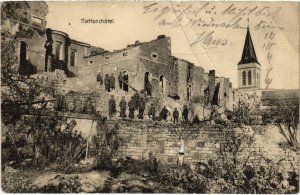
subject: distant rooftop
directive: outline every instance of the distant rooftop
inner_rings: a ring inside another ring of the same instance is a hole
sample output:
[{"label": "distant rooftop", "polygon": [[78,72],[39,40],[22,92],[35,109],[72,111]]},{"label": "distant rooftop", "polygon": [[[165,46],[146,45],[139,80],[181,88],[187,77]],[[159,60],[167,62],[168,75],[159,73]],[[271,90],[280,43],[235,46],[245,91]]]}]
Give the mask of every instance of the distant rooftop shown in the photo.
[{"label": "distant rooftop", "polygon": [[262,100],[280,99],[293,99],[298,98],[299,100],[299,89],[293,89],[289,90],[274,90],[266,91],[262,91]]}]

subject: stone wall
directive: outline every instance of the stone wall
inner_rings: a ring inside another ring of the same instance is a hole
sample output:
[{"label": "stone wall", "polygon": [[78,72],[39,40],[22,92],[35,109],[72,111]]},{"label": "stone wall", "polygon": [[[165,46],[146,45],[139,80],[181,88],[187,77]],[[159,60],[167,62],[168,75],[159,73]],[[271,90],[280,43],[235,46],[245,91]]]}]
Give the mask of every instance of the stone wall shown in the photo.
[{"label": "stone wall", "polygon": [[[103,54],[88,57],[86,60],[88,61],[92,61],[93,65],[86,67],[79,71],[80,75],[87,76],[84,72],[88,70],[93,75],[88,74],[93,80],[98,71],[102,73],[102,75],[114,73],[117,76],[121,72],[127,71],[129,75],[129,84],[135,88],[139,90],[144,89],[145,85],[145,74],[150,73],[151,77],[150,81],[152,85],[153,91],[153,95],[163,94],[168,95],[177,95],[177,89],[174,84],[179,81],[174,79],[174,75],[176,71],[173,66],[173,58],[171,55],[171,51],[170,49],[171,45],[169,36],[164,38],[156,39],[149,42],[144,43],[136,42],[135,44],[123,49],[110,52]],[[160,82],[161,76],[165,79],[164,84],[164,91],[162,90]],[[156,54],[157,58],[153,58],[152,54]]]},{"label": "stone wall", "polygon": [[[179,137],[180,137],[179,129],[174,129],[174,130],[166,128],[160,128],[149,126],[144,125],[144,127],[140,126],[140,128],[135,127],[131,126],[124,126],[124,124],[120,130],[120,134],[126,141],[126,143],[122,150],[121,156],[125,157],[129,156],[135,159],[147,159],[150,151],[157,157],[159,161],[166,163],[176,164],[178,156],[180,141]],[[207,160],[211,158],[217,154],[218,146],[215,142],[218,138],[215,132],[210,129],[206,129],[192,130],[191,129],[182,135],[184,141],[185,155],[185,162],[190,164],[191,163],[198,162],[203,160]]]},{"label": "stone wall", "polygon": [[[134,159],[148,159],[150,151],[155,155],[160,162],[171,164],[176,164],[177,162],[180,143],[180,132],[183,130],[179,128],[172,128],[170,124],[140,123],[120,123],[119,135],[125,140],[125,144],[122,148],[120,154],[121,157],[130,157]],[[199,162],[206,162],[210,159],[216,159],[220,154],[220,145],[228,142],[224,141],[230,139],[229,134],[234,132],[236,136],[241,136],[248,135],[246,131],[238,128],[231,130],[227,129],[223,130],[213,127],[203,127],[199,128],[186,128],[181,135],[184,142],[184,162],[188,164],[193,164]],[[290,169],[297,167],[299,165],[299,161],[295,152],[286,152],[276,144],[272,143],[259,135],[255,134],[255,140],[250,147],[245,143],[242,145],[238,154],[238,159],[245,161],[249,154],[250,156],[248,163],[258,167],[261,163],[268,163],[259,156],[261,155],[270,160],[270,162],[281,164],[283,168]]]}]

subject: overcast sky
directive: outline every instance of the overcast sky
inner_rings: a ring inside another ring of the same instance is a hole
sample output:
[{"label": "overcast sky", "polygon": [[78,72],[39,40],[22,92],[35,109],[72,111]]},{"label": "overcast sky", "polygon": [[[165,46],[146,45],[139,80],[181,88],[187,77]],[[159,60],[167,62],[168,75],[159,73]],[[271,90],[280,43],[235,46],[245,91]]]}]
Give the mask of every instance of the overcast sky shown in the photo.
[{"label": "overcast sky", "polygon": [[[219,2],[175,3],[165,2],[150,6],[151,2],[134,2],[130,3],[120,2],[109,3],[103,2],[76,2],[46,2],[49,6],[49,12],[47,16],[47,27],[68,33],[71,38],[91,44],[109,50],[121,49],[138,40],[144,42],[156,39],[157,35],[164,34],[171,37],[171,49],[174,56],[187,60],[203,67],[207,73],[209,69],[215,69],[218,76],[229,77],[234,87],[237,87],[237,64],[241,58],[246,32],[247,25],[249,25],[257,56],[262,68],[262,87],[266,88],[265,78],[273,79],[268,88],[299,88],[299,5],[295,3],[265,3],[249,2],[245,3]],[[87,19],[113,19],[114,23],[110,24],[101,24],[81,23],[82,18]],[[228,28],[212,26],[210,24],[234,24],[236,21],[240,28]],[[200,25],[190,25],[192,21]],[[270,29],[267,25],[276,27]],[[267,45],[272,46],[268,49]]]}]

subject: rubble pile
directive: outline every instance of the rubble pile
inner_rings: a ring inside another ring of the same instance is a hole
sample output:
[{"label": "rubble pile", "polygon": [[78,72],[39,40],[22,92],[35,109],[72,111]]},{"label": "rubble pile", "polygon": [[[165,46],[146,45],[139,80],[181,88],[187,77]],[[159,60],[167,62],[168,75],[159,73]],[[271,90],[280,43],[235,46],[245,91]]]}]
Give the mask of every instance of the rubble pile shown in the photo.
[{"label": "rubble pile", "polygon": [[85,192],[90,193],[100,191],[104,189],[105,183],[109,178],[109,172],[88,172],[90,173],[76,174],[66,174],[48,173],[40,176],[36,178],[36,179],[31,185],[33,191],[42,192],[48,192],[55,193],[53,192],[68,193],[72,193]]},{"label": "rubble pile", "polygon": [[299,166],[299,161],[297,152],[291,151],[293,150],[285,149],[281,148],[278,144],[273,142],[270,138],[260,134],[253,131],[252,127],[248,126],[244,126],[244,133],[248,134],[249,135],[254,135],[254,142],[253,142],[251,147],[255,148],[259,148],[259,151],[262,155],[265,158],[272,161],[273,163],[284,164],[286,164],[281,167],[283,167],[288,170],[288,169],[292,169]]},{"label": "rubble pile", "polygon": [[31,192],[48,193],[89,193],[103,193],[101,192],[109,193],[107,192],[116,193],[122,193],[126,192],[131,193],[143,193],[174,192],[179,192],[183,193],[185,191],[179,188],[169,187],[164,186],[156,182],[149,180],[142,176],[133,174],[123,173],[115,177],[112,177],[110,172],[104,171],[99,172],[93,172],[78,174],[64,174],[50,173],[42,175],[36,178],[34,182],[30,184]]}]

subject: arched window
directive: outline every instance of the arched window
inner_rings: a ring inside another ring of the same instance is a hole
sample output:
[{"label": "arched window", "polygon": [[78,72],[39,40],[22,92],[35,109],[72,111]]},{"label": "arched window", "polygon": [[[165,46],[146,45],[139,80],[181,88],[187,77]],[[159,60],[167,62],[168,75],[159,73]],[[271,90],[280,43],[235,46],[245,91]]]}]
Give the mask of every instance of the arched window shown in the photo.
[{"label": "arched window", "polygon": [[192,94],[192,84],[189,83],[187,86],[187,100],[191,100]]},{"label": "arched window", "polygon": [[70,66],[75,66],[76,52],[77,51],[73,50],[71,51],[70,60]]},{"label": "arched window", "polygon": [[62,45],[62,42],[58,41],[56,41],[55,50],[55,56],[57,60],[61,60],[61,59],[62,55],[61,57],[62,53],[61,49]]},{"label": "arched window", "polygon": [[246,84],[246,73],[247,72],[243,71],[242,76],[242,85],[245,86]]},{"label": "arched window", "polygon": [[166,91],[166,80],[163,75],[160,76],[159,85],[159,92],[161,93],[165,93]]},{"label": "arched window", "polygon": [[192,67],[190,66],[188,66],[187,73],[187,82],[191,82],[192,80]]},{"label": "arched window", "polygon": [[27,50],[28,46],[27,46],[26,42],[22,41],[20,43],[20,65],[21,65],[26,61],[27,57]]},{"label": "arched window", "polygon": [[127,71],[123,71],[123,82],[124,80],[123,85],[123,90],[127,92],[129,91],[129,85],[128,87],[129,81],[129,75]]},{"label": "arched window", "polygon": [[248,73],[248,85],[252,85],[252,77],[251,70],[249,70]]},{"label": "arched window", "polygon": [[147,84],[150,82],[151,83],[152,78],[152,74],[148,72],[146,72],[144,76],[144,88],[146,89]]},{"label": "arched window", "polygon": [[20,58],[19,63],[19,70],[20,74],[24,74],[26,73],[27,65],[27,54],[28,56],[27,51],[28,47],[26,43],[27,42],[21,41],[20,42],[20,51],[19,58],[20,56],[19,60]]}]

